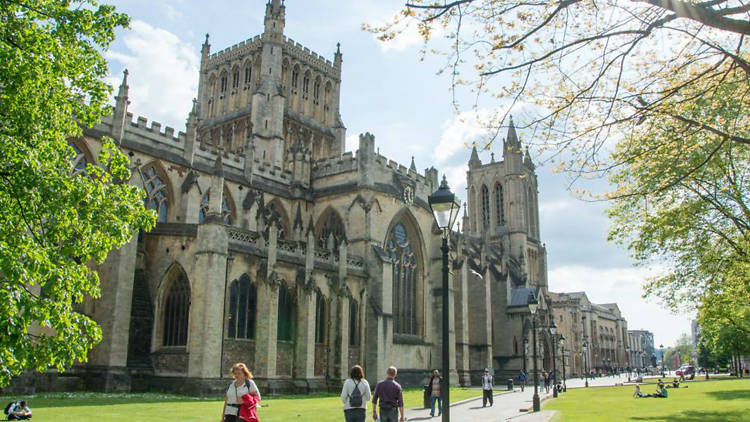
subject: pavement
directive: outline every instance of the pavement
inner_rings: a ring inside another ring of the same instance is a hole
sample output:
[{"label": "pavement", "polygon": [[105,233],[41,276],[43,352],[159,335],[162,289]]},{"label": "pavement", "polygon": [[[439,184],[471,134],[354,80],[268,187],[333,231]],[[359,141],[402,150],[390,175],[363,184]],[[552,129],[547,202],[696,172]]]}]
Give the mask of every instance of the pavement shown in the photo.
[{"label": "pavement", "polygon": [[[503,386],[496,387],[493,406],[482,407],[482,401],[481,397],[453,403],[451,407],[451,422],[503,422],[507,421],[520,422],[549,422],[554,415],[555,411],[529,412],[533,405],[533,385],[527,385],[523,393],[519,388],[515,388],[513,392],[507,392]],[[619,376],[588,379],[589,387],[612,386],[627,383],[628,379],[627,375]],[[430,417],[428,409],[409,409],[405,412],[408,421],[441,421],[438,416]],[[566,379],[566,388],[585,388],[585,379]],[[539,388],[540,402],[552,397],[552,393],[546,393],[543,388]],[[651,382],[648,378],[645,382]]]}]

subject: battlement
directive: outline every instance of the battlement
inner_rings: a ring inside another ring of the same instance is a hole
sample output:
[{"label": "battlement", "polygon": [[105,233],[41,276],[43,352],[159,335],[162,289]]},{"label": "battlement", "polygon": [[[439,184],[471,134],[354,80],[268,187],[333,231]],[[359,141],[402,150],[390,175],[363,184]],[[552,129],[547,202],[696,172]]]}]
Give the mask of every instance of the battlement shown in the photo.
[{"label": "battlement", "polygon": [[334,66],[332,62],[324,57],[297,42],[290,38],[284,37],[285,47],[285,52],[295,58],[301,61],[318,67],[322,71],[337,76],[339,72]]},{"label": "battlement", "polygon": [[256,36],[240,42],[210,55],[208,56],[208,65],[214,65],[222,61],[229,59],[233,59],[242,54],[247,52],[261,42],[261,35],[256,35]]},{"label": "battlement", "polygon": [[130,125],[130,127],[127,131],[133,131],[130,128],[135,128],[141,131],[156,135],[149,138],[158,142],[161,141],[166,142],[171,144],[184,142],[185,132],[179,131],[175,137],[175,129],[167,125],[162,132],[162,125],[160,122],[154,121],[149,122],[147,118],[142,116],[138,116],[136,121],[133,121],[133,113],[127,113],[127,117]]},{"label": "battlement", "polygon": [[427,174],[423,175],[409,169],[405,166],[380,154],[377,152],[373,161],[382,168],[393,172],[416,181],[416,183],[426,185],[430,184]]},{"label": "battlement", "polygon": [[357,171],[358,165],[357,159],[352,152],[348,152],[336,157],[323,158],[313,162],[312,173],[313,178],[319,178],[352,171]]}]

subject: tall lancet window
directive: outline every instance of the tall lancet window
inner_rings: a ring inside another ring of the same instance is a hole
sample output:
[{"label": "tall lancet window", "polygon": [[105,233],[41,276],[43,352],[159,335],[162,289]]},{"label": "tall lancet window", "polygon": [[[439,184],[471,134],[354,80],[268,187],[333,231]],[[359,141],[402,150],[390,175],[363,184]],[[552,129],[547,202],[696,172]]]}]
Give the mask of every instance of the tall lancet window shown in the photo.
[{"label": "tall lancet window", "polygon": [[151,165],[141,173],[144,187],[147,193],[146,206],[147,208],[152,209],[157,212],[157,222],[166,222],[168,209],[168,192],[167,187],[162,179],[155,169],[153,165]]},{"label": "tall lancet window", "polygon": [[490,226],[490,206],[489,191],[486,185],[483,185],[481,193],[482,197],[482,220],[484,229],[488,229]]},{"label": "tall lancet window", "polygon": [[171,285],[165,302],[163,318],[163,346],[184,346],[187,344],[188,322],[190,303],[190,287],[187,278],[183,272],[179,272]]},{"label": "tall lancet window", "polygon": [[415,250],[416,243],[412,241],[413,236],[403,223],[398,223],[392,229],[387,239],[387,250],[392,260],[393,278],[393,289],[392,293],[393,301],[394,333],[419,335],[418,318],[419,307],[418,302],[418,282],[420,278],[420,268]]},{"label": "tall lancet window", "polygon": [[495,195],[496,217],[496,225],[499,227],[503,225],[505,220],[504,215],[504,197],[502,185],[500,183],[496,183],[495,188]]}]

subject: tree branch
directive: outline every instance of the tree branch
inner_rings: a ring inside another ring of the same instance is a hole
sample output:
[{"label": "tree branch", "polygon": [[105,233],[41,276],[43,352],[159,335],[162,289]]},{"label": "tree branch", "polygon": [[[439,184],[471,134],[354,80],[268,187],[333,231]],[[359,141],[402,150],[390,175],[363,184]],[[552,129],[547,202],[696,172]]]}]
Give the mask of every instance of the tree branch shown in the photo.
[{"label": "tree branch", "polygon": [[633,1],[646,3],[656,7],[672,11],[679,17],[691,20],[719,29],[746,35],[750,35],[750,22],[726,18],[720,12],[683,1],[679,0],[631,0]]}]

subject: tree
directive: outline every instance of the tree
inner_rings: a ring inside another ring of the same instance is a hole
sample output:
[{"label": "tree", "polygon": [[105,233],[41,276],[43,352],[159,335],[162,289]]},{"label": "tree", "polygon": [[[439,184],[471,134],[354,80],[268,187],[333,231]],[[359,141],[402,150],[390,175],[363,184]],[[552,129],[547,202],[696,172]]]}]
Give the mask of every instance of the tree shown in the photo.
[{"label": "tree", "polygon": [[[749,91],[745,70],[726,62],[712,77],[706,77],[683,89],[661,104],[684,118],[645,123],[618,143],[613,159],[628,162],[610,174],[610,181],[617,186],[609,211],[611,222],[609,239],[627,246],[640,265],[663,259],[666,263],[662,272],[648,281],[645,293],[659,298],[674,311],[702,310],[699,321],[703,327],[713,315],[720,323],[732,324],[746,335],[750,335],[750,304],[746,299],[750,293],[750,195],[750,148],[734,141],[726,133],[731,131],[744,137],[750,136]],[[699,119],[711,122],[721,129],[715,132],[703,129],[692,122]],[[711,66],[697,64],[687,69],[692,73],[701,74]]]},{"label": "tree", "polygon": [[[410,0],[393,20],[381,26],[364,26],[386,42],[400,35],[410,25],[416,25],[425,42],[424,55],[431,41],[434,47],[428,51],[445,55],[446,61],[440,72],[450,71],[456,108],[461,108],[459,92],[467,90],[476,95],[472,107],[486,107],[496,101],[502,106],[487,126],[495,130],[487,141],[492,142],[508,114],[520,105],[531,105],[528,117],[515,125],[533,129],[534,140],[541,150],[550,152],[552,161],[559,160],[556,168],[570,170],[576,176],[605,175],[639,157],[639,150],[610,157],[611,146],[646,122],[678,121],[689,123],[692,131],[720,136],[738,147],[750,145],[750,137],[720,123],[697,115],[687,116],[681,113],[688,106],[697,104],[703,96],[714,96],[716,87],[705,80],[717,81],[726,72],[739,70],[747,81],[750,66],[745,55],[750,24],[747,19],[750,5],[738,0],[710,0],[699,2],[676,0],[566,0],[531,2],[520,0]],[[680,94],[697,84],[706,89],[700,96]],[[434,39],[442,34],[445,42]]]},{"label": "tree", "polygon": [[77,361],[85,361],[87,353],[100,338],[100,330],[94,321],[75,310],[86,295],[96,297],[100,294],[95,264],[103,261],[109,251],[128,242],[136,231],[151,228],[156,220],[153,212],[145,210],[142,190],[125,182],[130,179],[129,160],[112,141],[105,140],[96,165],[89,163],[83,172],[73,170],[74,151],[68,142],[81,135],[81,126],[92,126],[110,109],[105,103],[112,89],[102,81],[107,72],[107,65],[101,54],[113,40],[115,28],[128,25],[128,18],[108,5],[99,5],[96,0],[87,0],[74,4],[64,0],[38,0],[32,1],[0,0],[0,169],[0,385],[7,385],[12,377],[27,369],[42,371],[52,367],[62,371]]},{"label": "tree", "polygon": [[679,356],[679,361],[682,363],[690,363],[693,349],[691,337],[687,334],[683,333],[678,339],[672,351]]}]

